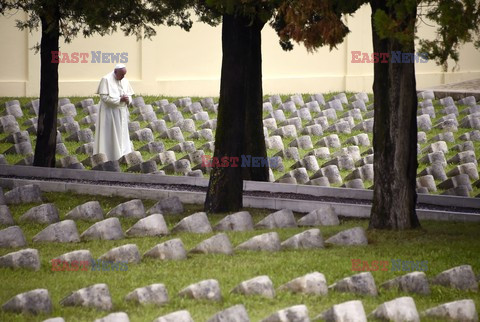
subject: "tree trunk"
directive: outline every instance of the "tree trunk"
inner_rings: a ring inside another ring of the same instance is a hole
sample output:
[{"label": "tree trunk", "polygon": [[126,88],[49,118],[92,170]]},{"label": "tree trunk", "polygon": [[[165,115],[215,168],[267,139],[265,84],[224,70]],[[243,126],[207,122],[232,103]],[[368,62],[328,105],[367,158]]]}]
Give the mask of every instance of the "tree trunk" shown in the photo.
[{"label": "tree trunk", "polygon": [[404,35],[411,36],[411,40],[406,44],[402,44],[395,39],[389,38],[381,39],[375,30],[373,18],[376,10],[383,10],[390,16],[395,16],[394,9],[386,6],[386,2],[382,0],[370,1],[372,9],[372,22],[373,48],[375,53],[389,53],[388,63],[375,63],[373,91],[374,95],[374,115],[373,146],[375,154],[374,161],[374,193],[369,228],[380,229],[396,229],[400,230],[421,227],[415,211],[416,199],[417,141],[417,127],[416,120],[417,100],[414,62],[392,63],[392,52],[414,53],[414,29],[416,13],[416,7],[411,8],[407,15],[401,18],[401,26]]},{"label": "tree trunk", "polygon": [[235,165],[231,163],[222,168],[213,162],[205,204],[205,212],[212,213],[231,211],[236,211],[242,208],[243,176],[248,179],[263,180],[268,179],[268,168],[251,168],[242,170],[242,156],[266,156],[262,120],[261,43],[261,30],[264,24],[256,21],[252,22],[250,18],[225,14],[223,18],[222,31],[222,47],[223,55],[222,62],[220,96],[215,143],[214,159],[222,160],[223,157],[239,160]]},{"label": "tree trunk", "polygon": [[43,7],[43,13],[40,18],[41,18],[42,33],[40,49],[41,62],[40,101],[37,129],[37,135],[34,159],[34,166],[51,167],[55,167],[56,140],[57,132],[58,91],[58,63],[52,63],[52,51],[59,51],[59,18],[60,14],[58,4],[54,3],[53,5]]},{"label": "tree trunk", "polygon": [[[245,83],[247,87],[247,92],[245,105],[246,111],[245,116],[244,139],[244,147],[243,154],[260,158],[264,161],[267,157],[267,153],[263,128],[263,98],[262,75],[261,33],[264,23],[256,19],[248,29],[253,29],[250,33],[249,58],[247,62],[246,74],[246,79]],[[263,166],[255,167],[243,167],[243,180],[268,181],[269,174],[267,165],[263,162]]]}]

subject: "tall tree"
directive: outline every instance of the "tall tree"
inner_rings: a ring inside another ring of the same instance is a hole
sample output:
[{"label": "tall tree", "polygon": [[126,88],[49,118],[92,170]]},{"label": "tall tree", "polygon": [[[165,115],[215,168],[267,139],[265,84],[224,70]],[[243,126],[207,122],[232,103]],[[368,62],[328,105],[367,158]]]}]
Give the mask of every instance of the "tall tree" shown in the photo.
[{"label": "tall tree", "polygon": [[[236,211],[242,207],[243,180],[268,181],[268,165],[256,166],[252,163],[245,167],[240,168],[241,161],[267,157],[262,119],[262,98],[261,31],[264,25],[276,15],[280,9],[288,6],[291,1],[276,0],[272,1],[216,0],[198,1],[196,9],[201,21],[212,22],[211,17],[222,16],[222,49],[223,53],[221,79],[220,98],[218,112],[218,120],[215,141],[214,159],[233,158],[241,160],[237,166],[230,165],[225,167],[214,166],[211,171],[205,204],[205,211],[211,213],[229,211]],[[322,9],[322,13],[330,14],[328,18],[322,19],[321,36],[317,37],[318,28],[310,31],[310,35],[316,39],[322,38],[322,35],[329,35],[323,43],[333,46],[339,42],[338,34],[346,35],[346,28],[338,16],[330,12],[332,4],[328,4]],[[313,19],[320,18],[316,15]],[[287,45],[286,41],[281,44]]]},{"label": "tall tree", "polygon": [[[215,141],[214,159],[221,160],[225,158],[239,161],[236,165],[232,164],[222,167],[217,164],[212,168],[204,207],[206,212],[211,213],[227,211],[235,211],[242,208],[243,179],[262,181],[268,181],[268,166],[264,164],[260,166],[251,163],[246,167],[241,167],[243,160],[250,160],[267,157],[262,119],[263,109],[261,38],[261,30],[273,13],[272,3],[256,1],[249,3],[245,1],[213,1],[205,3],[203,9],[197,10],[204,13],[208,11],[210,16],[222,16],[222,61],[220,95],[218,111],[218,120]],[[208,20],[205,14],[201,14],[201,20]]]},{"label": "tall tree", "polygon": [[[307,48],[312,48],[309,44],[310,40],[318,45],[327,45],[334,46],[342,41],[348,30],[341,20],[341,13],[356,10],[355,1],[351,2],[345,1],[341,8],[337,7],[336,2],[322,1],[293,1],[287,0],[263,1],[231,0],[208,0],[197,2],[197,9],[202,21],[210,22],[210,17],[217,15],[222,17],[222,47],[223,53],[221,83],[217,130],[215,141],[214,159],[222,160],[223,157],[243,158],[267,158],[262,119],[261,31],[264,25],[274,17],[273,25],[287,34],[293,33],[299,35],[303,32],[307,33],[302,41],[306,41]],[[212,167],[205,203],[205,212],[236,211],[242,207],[243,179],[262,181],[268,181],[268,166],[257,167],[252,165],[242,168],[230,165],[226,167]],[[301,12],[306,9],[301,6],[308,6],[308,10],[317,10],[312,16],[301,16],[302,23],[297,26],[284,24],[286,19],[277,19],[285,14],[292,16],[289,12],[298,3]],[[290,45],[285,36],[279,33],[282,46],[287,49]]]},{"label": "tall tree", "polygon": [[37,126],[37,137],[34,156],[34,165],[48,167],[55,167],[56,138],[57,134],[58,91],[59,93],[58,76],[58,63],[52,63],[52,51],[59,52],[60,24],[60,10],[59,3],[54,1],[43,1],[40,5],[42,14],[38,16],[41,22],[41,28],[42,32],[40,48],[41,73],[40,84],[40,102]]},{"label": "tall tree", "polygon": [[[374,195],[369,227],[379,229],[405,229],[421,227],[415,210],[416,200],[415,181],[417,166],[417,134],[416,115],[417,103],[414,60],[405,60],[400,63],[394,61],[392,57],[394,52],[413,53],[417,18],[417,6],[421,6],[425,12],[425,16],[438,24],[436,41],[421,40],[421,51],[429,53],[430,57],[446,68],[447,59],[451,58],[457,61],[459,45],[473,40],[479,29],[480,4],[474,0],[445,0],[417,2],[416,0],[407,0],[335,1],[293,0],[284,3],[276,17],[274,26],[281,39],[282,46],[287,49],[292,49],[291,40],[304,43],[311,51],[325,44],[342,42],[349,29],[339,20],[343,14],[351,14],[365,3],[369,3],[372,9],[371,23],[373,48],[375,53],[390,53],[389,63],[375,63],[374,68],[374,116],[373,145],[375,153],[374,164]],[[474,43],[478,48],[480,44],[478,40]]]},{"label": "tall tree", "polygon": [[[392,58],[392,52],[415,53],[414,43],[416,16],[416,1],[400,1],[393,6],[382,0],[370,1],[372,12],[372,31],[374,52],[391,54],[388,64],[382,63],[374,64],[374,82],[373,86],[374,100],[374,128],[373,132],[374,162],[374,194],[369,227],[383,229],[404,229],[421,227],[416,214],[416,202],[417,142],[417,126],[416,121],[417,101],[414,59],[401,62],[394,62]],[[389,33],[381,35],[387,23],[396,25]]]},{"label": "tall tree", "polygon": [[36,46],[36,50],[40,50],[41,71],[40,80],[40,102],[37,129],[37,136],[33,165],[47,167],[55,167],[56,137],[57,131],[58,95],[59,90],[58,81],[58,64],[52,60],[52,52],[59,52],[59,41],[62,37],[67,44],[81,32],[86,38],[96,33],[102,36],[117,31],[118,28],[127,35],[143,36],[149,38],[156,33],[151,25],[157,24],[178,25],[187,30],[192,26],[188,14],[184,10],[185,1],[166,0],[162,1],[141,1],[133,0],[101,1],[63,0],[22,0],[16,1],[0,0],[0,14],[5,14],[10,10],[21,10],[27,13],[28,19],[24,21],[17,20],[17,27],[22,30],[26,29],[30,30],[37,29],[40,23],[42,33],[40,44]]}]

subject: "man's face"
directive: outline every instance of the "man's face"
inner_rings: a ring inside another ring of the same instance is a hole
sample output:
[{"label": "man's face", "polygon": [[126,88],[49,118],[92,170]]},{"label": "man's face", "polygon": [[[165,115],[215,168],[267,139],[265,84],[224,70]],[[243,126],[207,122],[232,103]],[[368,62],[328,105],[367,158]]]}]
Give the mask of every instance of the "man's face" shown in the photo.
[{"label": "man's face", "polygon": [[114,70],[115,76],[117,80],[122,80],[127,72],[126,68],[121,68],[123,69],[116,69]]}]

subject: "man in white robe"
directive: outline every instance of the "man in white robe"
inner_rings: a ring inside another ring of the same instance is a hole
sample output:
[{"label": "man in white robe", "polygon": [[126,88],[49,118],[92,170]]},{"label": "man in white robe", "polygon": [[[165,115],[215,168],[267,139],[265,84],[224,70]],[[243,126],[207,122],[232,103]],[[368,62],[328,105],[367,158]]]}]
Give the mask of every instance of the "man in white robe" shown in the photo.
[{"label": "man in white robe", "polygon": [[126,154],[132,152],[132,146],[129,135],[128,126],[128,106],[132,101],[133,90],[128,80],[124,77],[127,71],[125,65],[121,64],[117,64],[113,72],[106,75],[101,79],[97,92],[100,96],[100,105],[97,119],[94,148],[94,154],[103,153],[107,156],[108,160],[117,160]]}]

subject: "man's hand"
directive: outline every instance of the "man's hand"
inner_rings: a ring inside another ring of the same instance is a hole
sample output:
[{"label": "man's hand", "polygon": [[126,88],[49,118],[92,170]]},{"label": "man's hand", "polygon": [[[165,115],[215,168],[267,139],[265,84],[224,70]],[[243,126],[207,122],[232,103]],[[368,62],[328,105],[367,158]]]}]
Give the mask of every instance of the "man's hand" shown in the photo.
[{"label": "man's hand", "polygon": [[121,102],[125,102],[128,103],[129,101],[129,96],[127,95],[122,95],[120,99]]}]

